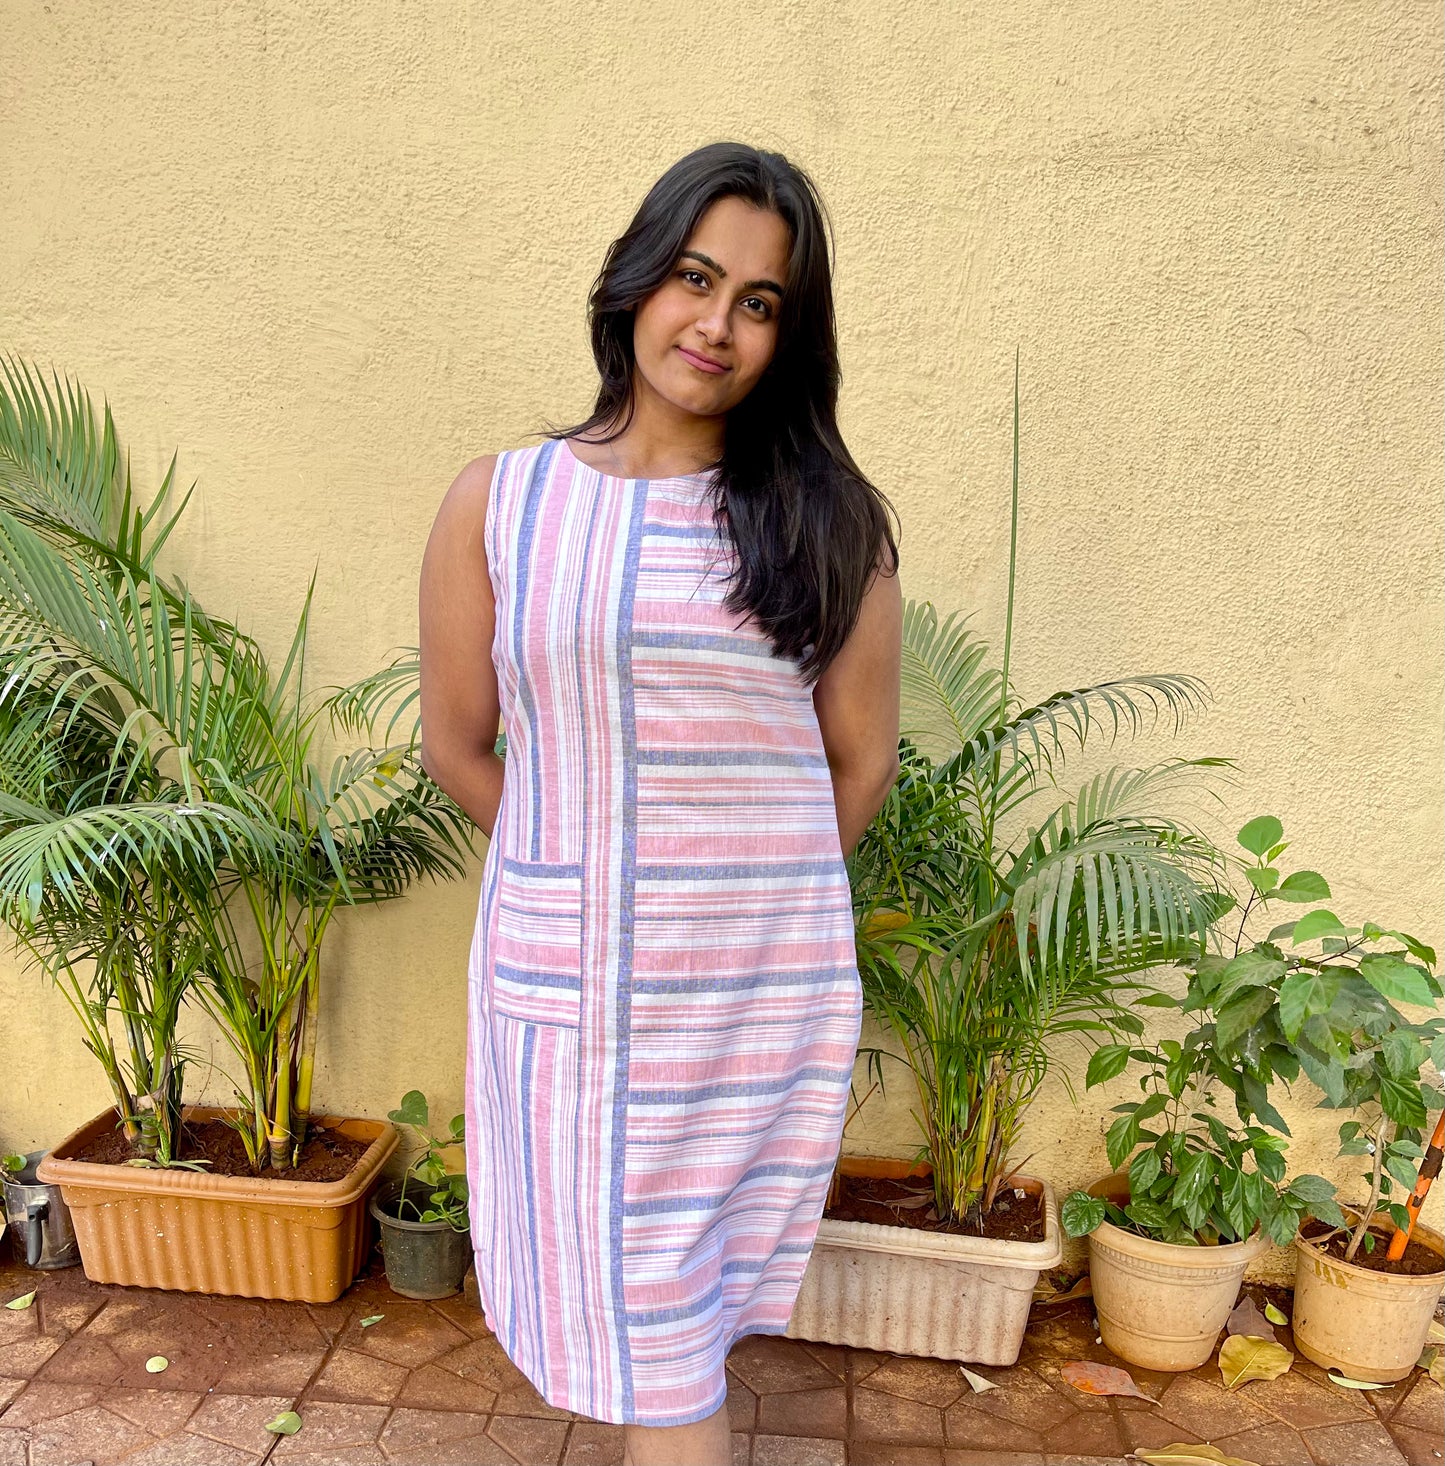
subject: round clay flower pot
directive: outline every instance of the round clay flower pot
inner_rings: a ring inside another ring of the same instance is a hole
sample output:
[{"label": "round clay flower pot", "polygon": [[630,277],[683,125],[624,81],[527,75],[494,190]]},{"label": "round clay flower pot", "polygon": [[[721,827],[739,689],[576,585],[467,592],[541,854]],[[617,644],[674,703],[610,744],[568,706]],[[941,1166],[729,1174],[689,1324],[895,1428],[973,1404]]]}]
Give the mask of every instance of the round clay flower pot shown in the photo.
[{"label": "round clay flower pot", "polygon": [[[1271,1248],[1269,1235],[1257,1231],[1242,1242],[1212,1246],[1166,1243],[1144,1238],[1106,1222],[1089,1235],[1090,1275],[1102,1342],[1119,1357],[1138,1367],[1176,1373],[1196,1368],[1208,1360],[1236,1302],[1246,1267]],[[1128,1176],[1118,1172],[1087,1188],[1090,1194],[1123,1206],[1129,1199]]]},{"label": "round clay flower pot", "polygon": [[[1295,1239],[1296,1269],[1292,1330],[1299,1351],[1319,1365],[1367,1383],[1392,1383],[1408,1376],[1425,1346],[1436,1303],[1445,1289],[1445,1238],[1437,1231],[1417,1222],[1412,1238],[1441,1258],[1441,1270],[1421,1275],[1390,1273],[1349,1263],[1329,1255],[1305,1233],[1319,1228],[1306,1226]],[[1381,1211],[1373,1219],[1388,1233],[1393,1226],[1389,1213]]]},{"label": "round clay flower pot", "polygon": [[[443,1298],[459,1293],[472,1256],[469,1232],[456,1230],[448,1221],[423,1222],[403,1219],[395,1215],[402,1188],[400,1180],[379,1187],[370,1202],[370,1213],[379,1225],[387,1280],[393,1291],[407,1298],[427,1300]],[[426,1187],[414,1179],[407,1185],[408,1199],[425,1196]]]}]

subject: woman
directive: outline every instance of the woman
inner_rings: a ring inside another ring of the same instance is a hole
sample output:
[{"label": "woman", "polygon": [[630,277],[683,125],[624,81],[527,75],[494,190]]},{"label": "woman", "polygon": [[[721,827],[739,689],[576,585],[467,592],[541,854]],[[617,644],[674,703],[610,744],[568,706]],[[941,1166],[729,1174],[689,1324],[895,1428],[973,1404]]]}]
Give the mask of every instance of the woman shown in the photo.
[{"label": "woman", "polygon": [[[470,958],[466,1100],[472,1235],[486,1326],[549,1404],[624,1426],[628,1466],[731,1462],[724,1362],[737,1337],[784,1332],[815,1237],[841,1136],[862,1009],[845,861],[897,776],[901,615],[896,546],[880,496],[852,461],[835,424],[839,375],[824,219],[809,179],[780,155],[725,142],[700,148],[667,170],[609,252],[590,299],[591,336],[602,385],[587,421],[467,465],[445,495],[426,549],[420,587],[423,766],[490,837]],[[500,715],[506,726],[505,760],[494,752]]]}]

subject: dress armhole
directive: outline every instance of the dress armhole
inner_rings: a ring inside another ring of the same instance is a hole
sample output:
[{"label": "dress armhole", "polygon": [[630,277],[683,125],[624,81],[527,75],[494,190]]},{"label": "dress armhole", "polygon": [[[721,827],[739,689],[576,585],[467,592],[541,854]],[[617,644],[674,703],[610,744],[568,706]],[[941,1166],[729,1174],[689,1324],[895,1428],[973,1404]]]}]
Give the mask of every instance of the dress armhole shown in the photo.
[{"label": "dress armhole", "polygon": [[504,450],[497,453],[484,514],[483,546],[488,566],[489,574],[495,582],[498,578],[499,558],[497,554],[497,529],[499,510],[498,500],[500,487],[504,481],[509,450]]}]

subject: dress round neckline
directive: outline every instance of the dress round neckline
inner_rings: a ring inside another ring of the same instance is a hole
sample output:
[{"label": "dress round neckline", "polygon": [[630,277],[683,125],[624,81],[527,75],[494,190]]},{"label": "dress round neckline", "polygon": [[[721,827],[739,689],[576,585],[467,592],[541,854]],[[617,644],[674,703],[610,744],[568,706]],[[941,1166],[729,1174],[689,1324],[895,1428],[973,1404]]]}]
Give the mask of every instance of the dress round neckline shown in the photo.
[{"label": "dress round neckline", "polygon": [[557,440],[573,463],[606,479],[626,484],[648,482],[664,483],[671,482],[686,482],[711,478],[715,475],[715,470],[709,469],[699,470],[680,475],[640,476],[629,478],[611,474],[584,462],[573,451],[570,440],[564,437]]}]

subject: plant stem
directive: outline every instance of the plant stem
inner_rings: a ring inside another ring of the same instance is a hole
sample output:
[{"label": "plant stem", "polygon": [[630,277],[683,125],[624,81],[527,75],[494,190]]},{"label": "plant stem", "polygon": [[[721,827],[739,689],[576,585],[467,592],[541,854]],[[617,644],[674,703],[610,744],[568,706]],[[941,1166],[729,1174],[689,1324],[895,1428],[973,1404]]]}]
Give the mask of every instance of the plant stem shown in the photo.
[{"label": "plant stem", "polygon": [[1382,1115],[1380,1126],[1374,1137],[1374,1161],[1369,1199],[1344,1255],[1344,1260],[1349,1263],[1354,1260],[1375,1213],[1380,1193],[1388,1122]]},{"label": "plant stem", "polygon": [[1018,396],[1019,351],[1016,347],[1014,394],[1013,466],[1012,477],[1009,570],[1005,633],[1003,653],[1000,706],[998,720],[1000,726],[1006,722],[1009,692],[1009,676],[1015,595],[1019,495],[1018,482],[1019,408]]}]

